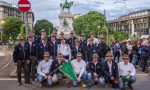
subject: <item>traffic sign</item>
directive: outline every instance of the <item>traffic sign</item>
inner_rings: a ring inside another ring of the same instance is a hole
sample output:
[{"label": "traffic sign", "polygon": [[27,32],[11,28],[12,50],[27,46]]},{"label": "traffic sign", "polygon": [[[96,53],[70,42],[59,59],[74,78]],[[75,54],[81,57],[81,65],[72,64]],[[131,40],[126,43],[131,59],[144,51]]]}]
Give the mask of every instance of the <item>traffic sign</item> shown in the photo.
[{"label": "traffic sign", "polygon": [[30,10],[31,6],[30,2],[27,0],[20,0],[18,3],[18,7],[20,11],[24,12],[28,12]]}]

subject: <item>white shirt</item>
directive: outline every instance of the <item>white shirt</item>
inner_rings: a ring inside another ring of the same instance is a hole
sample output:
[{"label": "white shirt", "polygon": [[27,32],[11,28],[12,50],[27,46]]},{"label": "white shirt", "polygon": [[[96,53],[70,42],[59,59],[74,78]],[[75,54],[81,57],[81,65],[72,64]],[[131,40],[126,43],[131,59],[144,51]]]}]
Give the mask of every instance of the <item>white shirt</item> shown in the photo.
[{"label": "white shirt", "polygon": [[110,76],[112,73],[112,60],[110,63],[109,60],[107,63],[109,68]]},{"label": "white shirt", "polygon": [[82,59],[79,63],[77,60],[78,59],[75,59],[71,61],[72,65],[74,69],[75,74],[79,74],[80,79],[81,78],[83,74],[86,69],[86,62],[83,60]]},{"label": "white shirt", "polygon": [[118,62],[118,68],[120,77],[121,76],[125,76],[130,75],[131,76],[135,76],[136,72],[135,67],[134,68],[133,64],[129,63],[128,64],[124,64],[124,62],[120,62],[119,64]]},{"label": "white shirt", "polygon": [[70,46],[67,44],[59,44],[58,47],[58,53],[60,53],[64,55],[65,56],[69,55],[69,59],[71,59],[71,53]]},{"label": "white shirt", "polygon": [[[98,45],[99,41],[98,39],[94,37],[93,39],[93,43],[97,45]],[[88,40],[87,46],[89,43],[89,41],[90,37]]]},{"label": "white shirt", "polygon": [[51,65],[52,65],[52,61],[54,61],[50,59],[47,63],[45,60],[42,60],[39,64],[37,69],[37,73],[40,75],[45,76],[46,73],[49,73]]},{"label": "white shirt", "polygon": [[127,44],[127,48],[128,50],[132,50],[132,45],[131,44]]},{"label": "white shirt", "polygon": [[78,46],[76,46],[76,49],[78,53]]}]

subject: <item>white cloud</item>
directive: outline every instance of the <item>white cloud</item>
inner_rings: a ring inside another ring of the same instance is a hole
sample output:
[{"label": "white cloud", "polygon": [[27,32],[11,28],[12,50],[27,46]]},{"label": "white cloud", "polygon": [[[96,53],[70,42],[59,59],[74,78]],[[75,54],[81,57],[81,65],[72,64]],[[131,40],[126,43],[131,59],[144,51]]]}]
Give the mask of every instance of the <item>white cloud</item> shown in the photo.
[{"label": "white cloud", "polygon": [[[118,16],[126,14],[126,9],[127,9],[127,12],[131,12],[131,11],[143,9],[148,8],[150,8],[150,4],[149,0],[126,0],[126,8],[125,10],[125,4],[122,2],[125,0],[67,0],[70,1],[74,1],[74,5],[71,9],[72,13],[79,13],[84,14],[88,12],[88,11],[95,10],[103,13],[103,10],[106,9],[106,15],[108,19],[113,19],[118,17]],[[66,0],[28,0],[30,1],[32,6],[32,10],[34,11],[35,17],[36,20],[43,19],[47,19],[49,20],[56,25],[60,24],[59,23],[58,18],[58,16],[60,12],[60,8],[59,4],[65,1]],[[17,2],[20,0],[2,0],[9,3],[17,5]],[[115,1],[119,1],[119,2],[114,4]]]}]

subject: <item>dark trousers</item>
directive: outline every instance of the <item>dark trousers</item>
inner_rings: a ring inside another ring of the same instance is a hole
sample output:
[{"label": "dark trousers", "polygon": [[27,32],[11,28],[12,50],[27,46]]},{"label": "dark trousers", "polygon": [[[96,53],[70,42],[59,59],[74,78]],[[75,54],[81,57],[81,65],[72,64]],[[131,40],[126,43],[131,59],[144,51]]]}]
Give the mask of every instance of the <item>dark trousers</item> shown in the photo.
[{"label": "dark trousers", "polygon": [[30,69],[30,72],[32,80],[36,79],[35,78],[36,68],[37,63],[36,60],[37,60],[35,56],[31,56],[30,59],[30,67],[29,65]]},{"label": "dark trousers", "polygon": [[147,62],[148,58],[149,57],[142,57],[144,56],[141,57],[142,63],[142,70],[144,73],[148,64]]},{"label": "dark trousers", "polygon": [[114,52],[114,61],[117,57],[119,63],[120,59],[119,61],[120,56],[120,52]]},{"label": "dark trousers", "polygon": [[111,80],[109,77],[109,82],[112,86],[112,88],[118,88],[118,83],[115,83],[115,80]]},{"label": "dark trousers", "polygon": [[21,78],[22,68],[24,72],[25,83],[26,82],[30,82],[30,75],[29,70],[30,72],[29,68],[29,64],[26,64],[28,63],[24,60],[25,61],[21,60],[18,60],[17,63],[17,72],[18,82],[21,83],[22,82]]}]

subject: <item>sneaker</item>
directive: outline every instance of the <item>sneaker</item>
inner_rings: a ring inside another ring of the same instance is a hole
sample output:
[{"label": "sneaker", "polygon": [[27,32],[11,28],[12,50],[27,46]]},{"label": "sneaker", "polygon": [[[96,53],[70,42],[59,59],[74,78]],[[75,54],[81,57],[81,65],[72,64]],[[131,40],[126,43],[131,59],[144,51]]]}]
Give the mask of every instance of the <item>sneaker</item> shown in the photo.
[{"label": "sneaker", "polygon": [[82,87],[85,88],[87,87],[85,83],[82,83]]},{"label": "sneaker", "polygon": [[22,83],[18,83],[18,86],[22,86]]},{"label": "sneaker", "polygon": [[133,90],[133,89],[132,85],[128,84],[129,89]]}]

